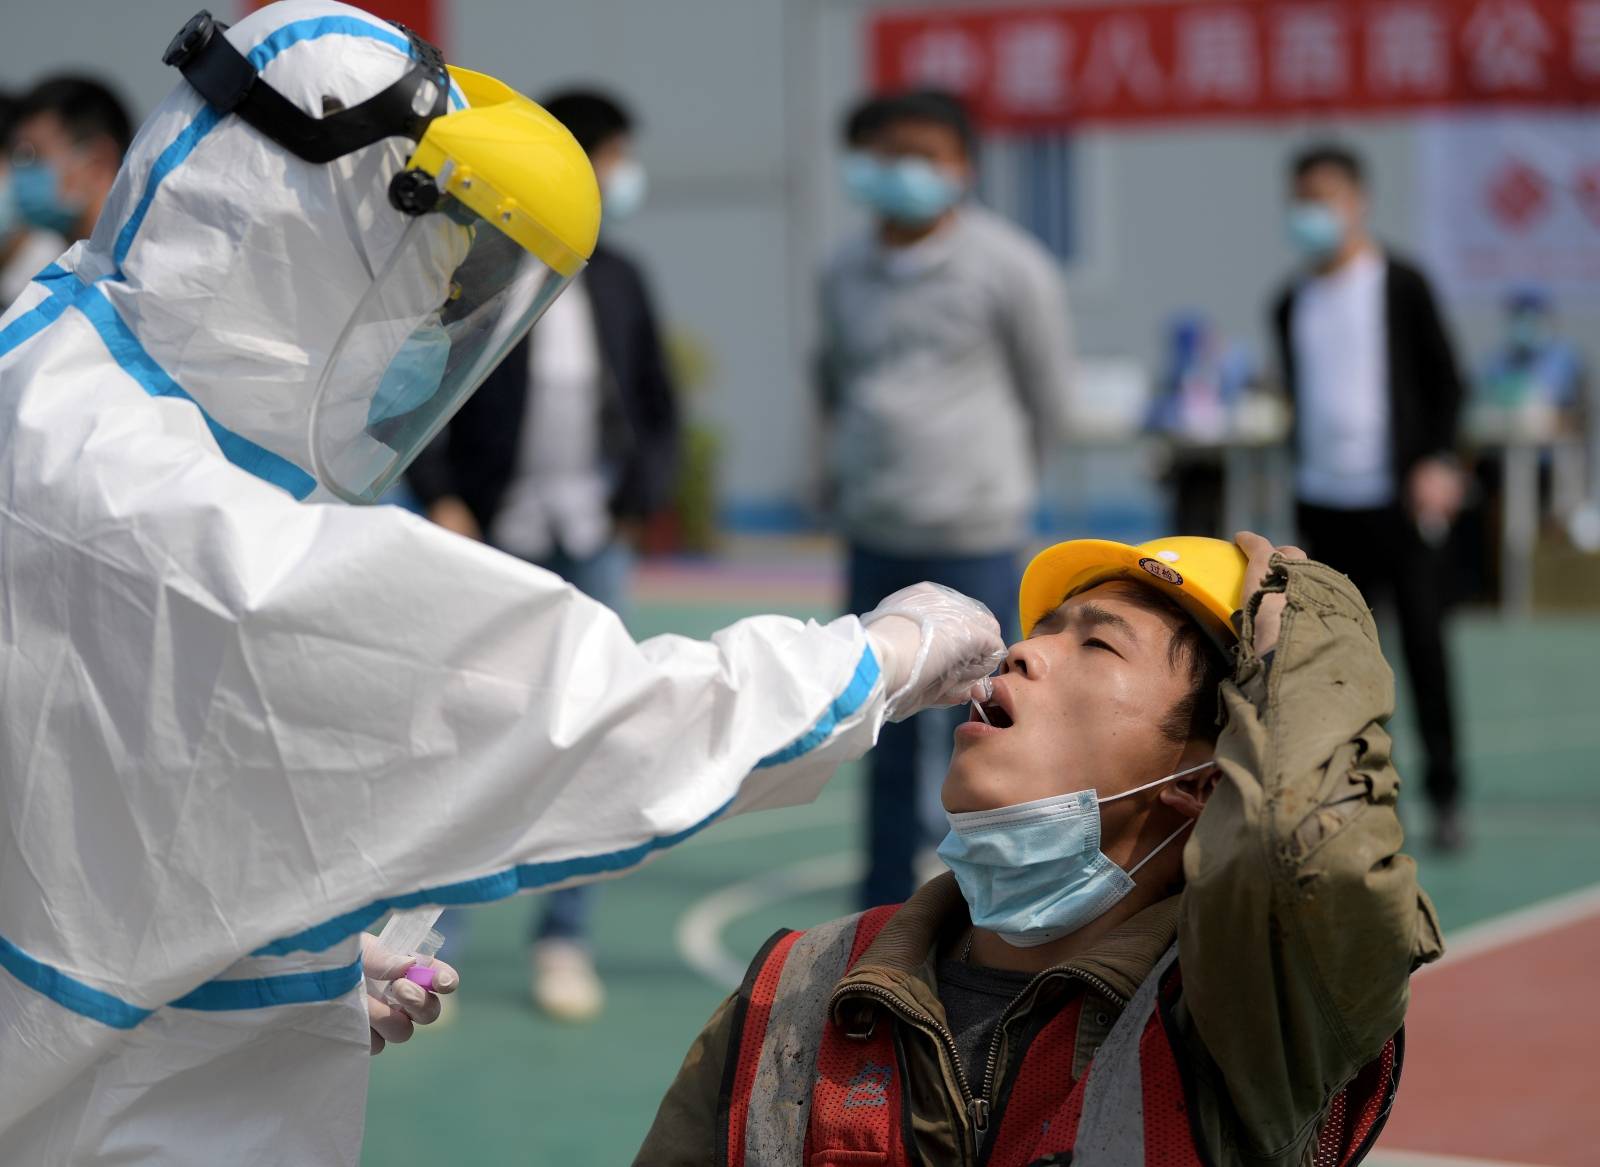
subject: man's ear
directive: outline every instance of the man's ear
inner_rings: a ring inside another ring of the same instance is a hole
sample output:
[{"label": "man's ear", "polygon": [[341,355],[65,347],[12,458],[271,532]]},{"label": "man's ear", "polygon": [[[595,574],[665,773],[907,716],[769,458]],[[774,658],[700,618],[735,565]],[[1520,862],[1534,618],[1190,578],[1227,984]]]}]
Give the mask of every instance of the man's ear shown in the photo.
[{"label": "man's ear", "polygon": [[[1158,795],[1164,803],[1188,818],[1198,819],[1219,778],[1219,771],[1214,766],[1173,782],[1162,788]],[[1215,744],[1193,738],[1185,748],[1178,767],[1179,771],[1205,763],[1214,756]]]}]

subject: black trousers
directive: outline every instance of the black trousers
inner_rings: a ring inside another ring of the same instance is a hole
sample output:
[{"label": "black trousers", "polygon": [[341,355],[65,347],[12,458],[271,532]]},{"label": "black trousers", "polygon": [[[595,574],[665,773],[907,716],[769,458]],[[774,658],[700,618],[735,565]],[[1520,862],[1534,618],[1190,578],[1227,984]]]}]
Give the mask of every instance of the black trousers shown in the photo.
[{"label": "black trousers", "polygon": [[1444,630],[1446,603],[1443,553],[1423,542],[1414,524],[1398,505],[1375,510],[1340,510],[1301,503],[1297,509],[1299,530],[1308,554],[1348,575],[1373,607],[1386,598],[1393,601],[1398,617],[1402,648],[1427,757],[1426,792],[1430,804],[1439,809],[1453,807],[1460,795],[1453,696]]}]

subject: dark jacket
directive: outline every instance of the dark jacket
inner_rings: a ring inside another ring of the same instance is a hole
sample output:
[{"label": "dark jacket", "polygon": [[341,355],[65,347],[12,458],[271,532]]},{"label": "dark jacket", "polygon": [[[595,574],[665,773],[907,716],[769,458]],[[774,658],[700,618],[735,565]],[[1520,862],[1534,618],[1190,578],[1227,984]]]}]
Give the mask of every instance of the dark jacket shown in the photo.
[{"label": "dark jacket", "polygon": [[[1391,420],[1391,457],[1397,483],[1403,484],[1412,467],[1428,457],[1455,455],[1463,387],[1449,336],[1426,276],[1416,267],[1391,253],[1386,255],[1385,304],[1388,356],[1388,379]],[[1292,313],[1303,276],[1282,291],[1275,302],[1272,318],[1284,384],[1292,401],[1298,395],[1299,381],[1291,329]]]},{"label": "dark jacket", "polygon": [[[598,247],[582,276],[593,308],[602,373],[602,455],[612,479],[611,511],[618,518],[644,518],[670,503],[677,469],[679,422],[675,391],[667,365],[654,310],[640,270],[633,261],[606,247]],[[515,475],[530,392],[538,392],[529,375],[529,340],[524,338],[498,366],[409,470],[408,481],[424,506],[450,495],[460,496],[484,530],[488,530]]]},{"label": "dark jacket", "polygon": [[[1331,1100],[1400,1028],[1408,1006],[1410,973],[1443,952],[1438,921],[1402,843],[1396,807],[1400,784],[1384,724],[1393,712],[1393,683],[1367,603],[1346,577],[1319,563],[1275,558],[1267,589],[1288,592],[1271,668],[1253,651],[1255,604],[1245,613],[1235,675],[1222,691],[1228,719],[1216,752],[1222,776],[1184,849],[1182,893],[1145,908],[1073,959],[1036,977],[1004,1014],[991,1048],[996,1072],[989,1096],[998,1122],[1029,1043],[1060,1010],[1081,999],[1073,1067],[1061,1066],[1059,1089],[1070,1090],[1136,990],[1176,938],[1182,970],[1182,992],[1171,1008],[1172,1031],[1194,1088],[1189,1100],[1196,1139],[1214,1167],[1311,1167],[1321,1120]],[[938,1036],[947,1019],[938,994],[935,963],[971,926],[959,889],[947,873],[924,887],[894,916],[842,980],[828,987],[795,978],[825,1008],[860,998],[888,1004],[899,1038],[917,1163],[971,1167],[973,1142],[964,1086],[948,1042]],[[699,1167],[710,1162],[726,1112],[719,1109],[737,1028],[738,995],[725,1000],[691,1047],[634,1162],[636,1167]]]}]

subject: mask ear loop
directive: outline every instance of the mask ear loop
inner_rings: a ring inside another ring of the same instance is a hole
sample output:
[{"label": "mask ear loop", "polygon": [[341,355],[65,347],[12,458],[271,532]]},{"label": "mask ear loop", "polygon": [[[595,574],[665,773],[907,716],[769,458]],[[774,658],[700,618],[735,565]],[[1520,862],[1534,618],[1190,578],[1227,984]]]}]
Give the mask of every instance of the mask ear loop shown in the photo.
[{"label": "mask ear loop", "polygon": [[1195,820],[1186,820],[1143,859],[1126,872],[1131,879],[1136,876],[1139,870],[1147,864],[1154,858],[1184,831],[1188,829],[1194,825]]},{"label": "mask ear loop", "polygon": [[1169,775],[1116,795],[1101,798],[1096,801],[1101,804],[1129,797],[1202,771],[1206,770],[1215,766],[1215,758]]},{"label": "mask ear loop", "polygon": [[[1128,797],[1206,770],[1215,767],[1215,758],[1122,793],[1098,800],[1102,803]],[[1184,822],[1147,855],[1126,872],[1131,879],[1184,831],[1193,826],[1195,821],[1191,819]]]}]

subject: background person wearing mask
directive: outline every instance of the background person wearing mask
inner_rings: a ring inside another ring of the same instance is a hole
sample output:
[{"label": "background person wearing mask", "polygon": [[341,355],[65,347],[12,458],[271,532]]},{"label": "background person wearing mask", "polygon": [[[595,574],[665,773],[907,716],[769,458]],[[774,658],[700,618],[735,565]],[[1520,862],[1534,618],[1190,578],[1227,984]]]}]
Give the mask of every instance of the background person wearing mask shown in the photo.
[{"label": "background person wearing mask", "polygon": [[[610,609],[627,614],[632,564],[627,532],[671,503],[679,451],[678,408],[653,305],[641,269],[632,259],[602,242],[582,274],[469,400],[410,472],[410,483],[432,520],[460,534],[479,539],[552,571]],[[537,1005],[562,1020],[589,1020],[601,1010],[604,996],[588,944],[597,884],[554,891],[532,921],[531,990]],[[633,119],[620,102],[603,93],[575,90],[550,96],[543,105],[584,147],[601,186],[604,223],[623,221],[639,209],[646,191],[645,171],[633,152]],[[458,916],[441,925],[458,950],[462,920]]]},{"label": "background person wearing mask", "polygon": [[0,94],[0,313],[19,296],[33,277],[65,249],[65,241],[52,232],[33,227],[21,216],[10,166],[11,137],[20,103],[12,95]]},{"label": "background person wearing mask", "polygon": [[1463,389],[1451,343],[1428,281],[1418,269],[1378,244],[1368,232],[1365,174],[1358,156],[1338,145],[1318,145],[1298,154],[1290,165],[1289,235],[1306,262],[1277,300],[1271,317],[1285,383],[1295,408],[1295,483],[1299,532],[1311,555],[1349,574],[1369,601],[1390,596],[1397,609],[1403,650],[1428,760],[1425,789],[1434,813],[1434,845],[1447,851],[1463,845],[1455,718],[1445,636],[1446,601],[1442,546],[1464,500],[1464,480],[1456,460],[1457,429]]},{"label": "background person wearing mask", "polygon": [[[984,600],[1008,629],[1015,627],[1013,581],[1036,507],[1041,457],[1065,431],[1074,359],[1065,289],[1057,264],[1042,246],[1010,223],[968,200],[975,178],[977,139],[962,104],[949,94],[923,91],[880,100],[857,109],[845,130],[855,146],[843,165],[848,191],[874,215],[869,232],[844,244],[828,265],[821,281],[820,391],[831,446],[831,496],[847,546],[849,602],[924,576]],[[960,715],[944,712],[929,726],[908,723],[886,730],[870,763],[868,871],[862,893],[865,904],[899,902],[912,892],[917,848],[935,842],[933,798],[918,794],[921,766],[936,779],[939,759],[919,758],[919,730],[938,737],[943,751]]]},{"label": "background person wearing mask", "polygon": [[85,76],[56,76],[40,82],[21,99],[11,145],[12,182],[20,214],[32,226],[58,234],[71,243],[88,237],[110,192],[133,133],[127,108],[106,85]]}]

